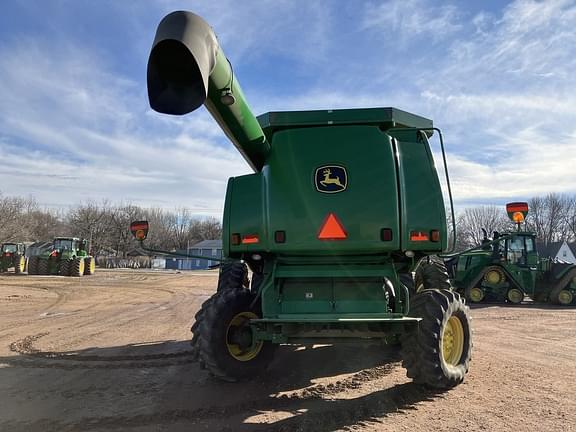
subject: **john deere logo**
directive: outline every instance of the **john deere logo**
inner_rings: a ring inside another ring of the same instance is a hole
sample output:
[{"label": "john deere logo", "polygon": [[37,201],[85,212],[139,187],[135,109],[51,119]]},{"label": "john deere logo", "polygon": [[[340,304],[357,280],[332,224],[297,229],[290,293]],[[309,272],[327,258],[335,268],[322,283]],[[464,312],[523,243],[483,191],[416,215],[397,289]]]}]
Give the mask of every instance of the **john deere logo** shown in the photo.
[{"label": "john deere logo", "polygon": [[315,174],[315,186],[318,191],[324,193],[335,193],[344,191],[347,186],[347,173],[345,167],[334,165],[328,165],[317,168]]}]

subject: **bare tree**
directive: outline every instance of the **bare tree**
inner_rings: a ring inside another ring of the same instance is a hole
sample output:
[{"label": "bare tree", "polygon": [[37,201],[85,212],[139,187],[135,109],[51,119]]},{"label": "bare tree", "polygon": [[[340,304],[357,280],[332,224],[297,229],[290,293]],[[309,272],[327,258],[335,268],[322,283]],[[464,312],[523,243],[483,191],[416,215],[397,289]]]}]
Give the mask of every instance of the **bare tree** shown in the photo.
[{"label": "bare tree", "polygon": [[490,234],[495,231],[503,231],[509,229],[511,224],[502,208],[494,206],[479,206],[481,207],[467,208],[457,217],[458,245],[459,249],[463,249],[480,244],[483,238],[483,234],[482,229],[484,229]]}]

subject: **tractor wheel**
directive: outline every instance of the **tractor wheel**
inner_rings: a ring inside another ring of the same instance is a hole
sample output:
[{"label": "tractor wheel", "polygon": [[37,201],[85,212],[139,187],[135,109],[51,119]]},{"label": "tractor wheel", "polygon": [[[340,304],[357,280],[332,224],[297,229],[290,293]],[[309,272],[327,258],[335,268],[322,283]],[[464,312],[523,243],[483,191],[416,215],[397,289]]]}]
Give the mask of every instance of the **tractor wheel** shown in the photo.
[{"label": "tractor wheel", "polygon": [[95,273],[95,269],[96,265],[94,257],[87,257],[83,260],[85,261],[84,275],[94,275]]},{"label": "tractor wheel", "polygon": [[37,274],[42,275],[48,275],[49,273],[49,260],[47,259],[40,259],[38,263],[37,270]]},{"label": "tractor wheel", "polygon": [[72,260],[67,259],[65,260],[61,260],[60,262],[58,274],[62,276],[70,276],[70,273],[72,265]]},{"label": "tractor wheel", "polygon": [[520,290],[516,288],[512,288],[510,289],[509,289],[506,295],[506,297],[507,301],[513,304],[520,304],[524,299],[524,293]]},{"label": "tractor wheel", "polygon": [[399,272],[398,277],[400,281],[408,290],[411,300],[416,293],[414,279],[412,275],[413,274],[407,273],[400,273]]},{"label": "tractor wheel", "polygon": [[506,280],[506,277],[502,269],[501,269],[497,267],[493,267],[488,270],[485,274],[483,278],[484,282],[485,282],[491,285],[498,285],[502,283]]},{"label": "tractor wheel", "polygon": [[26,260],[25,256],[17,255],[15,255],[14,262],[15,274],[19,274],[24,272],[26,268]]},{"label": "tractor wheel", "polygon": [[572,292],[564,289],[559,292],[556,299],[557,304],[567,306],[565,305],[570,305],[573,301],[574,300],[574,296]]},{"label": "tractor wheel", "polygon": [[485,293],[483,289],[479,287],[473,287],[466,290],[465,297],[468,300],[473,303],[478,303],[483,301],[485,297]]},{"label": "tractor wheel", "polygon": [[198,324],[196,328],[198,336],[195,342],[198,348],[200,362],[204,364],[211,374],[220,379],[227,381],[235,381],[252,377],[264,372],[273,357],[276,346],[269,342],[255,340],[252,328],[248,325],[250,320],[260,316],[259,308],[252,305],[255,297],[251,292],[245,289],[226,289],[215,294],[203,304],[202,309],[197,315]]},{"label": "tractor wheel", "polygon": [[415,383],[422,384],[435,389],[447,389],[455,386],[462,382],[469,368],[472,348],[472,337],[469,313],[469,309],[465,304],[460,295],[449,290],[424,290],[416,295],[411,305],[410,316],[422,318],[418,331],[408,333],[402,336],[402,345],[403,365],[407,370],[407,376],[413,379]]},{"label": "tractor wheel", "polygon": [[227,262],[223,263],[220,269],[217,291],[220,292],[221,290],[248,288],[249,286],[247,265],[238,261]]},{"label": "tractor wheel", "polygon": [[[191,344],[192,348],[192,361],[198,361],[199,359],[200,345],[199,347],[200,335],[200,325],[203,320],[205,310],[211,307],[211,303],[213,302],[214,296],[212,296],[203,303],[200,309],[196,313],[194,318],[195,320],[191,328],[192,336]],[[204,362],[200,362],[201,364],[201,368],[205,368]]]},{"label": "tractor wheel", "polygon": [[440,258],[433,256],[428,256],[422,260],[417,269],[415,275],[415,288],[416,292],[428,289],[443,289],[450,290],[451,286],[449,276],[445,264]]},{"label": "tractor wheel", "polygon": [[72,276],[77,277],[81,277],[84,273],[85,266],[84,259],[81,257],[75,257],[71,262],[69,275]]},{"label": "tractor wheel", "polygon": [[39,257],[37,256],[33,256],[29,258],[28,267],[28,274],[30,275],[34,275],[38,274],[38,267]]}]

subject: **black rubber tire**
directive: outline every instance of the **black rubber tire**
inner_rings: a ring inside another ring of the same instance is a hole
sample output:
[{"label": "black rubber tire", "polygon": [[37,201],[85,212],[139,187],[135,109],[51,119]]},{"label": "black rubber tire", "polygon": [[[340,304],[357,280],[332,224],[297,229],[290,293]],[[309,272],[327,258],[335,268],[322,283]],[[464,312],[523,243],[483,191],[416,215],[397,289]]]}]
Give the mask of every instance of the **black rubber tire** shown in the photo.
[{"label": "black rubber tire", "polygon": [[49,260],[47,259],[43,259],[41,258],[38,263],[37,270],[37,274],[42,275],[48,275],[49,273]]},{"label": "black rubber tire", "polygon": [[[431,388],[444,390],[455,386],[462,382],[469,368],[472,348],[472,337],[469,310],[458,293],[448,290],[424,290],[416,295],[411,305],[410,316],[422,318],[418,331],[407,333],[402,336],[402,349],[403,365],[407,371],[407,376],[413,379],[415,383],[424,385]],[[452,315],[458,318],[462,325],[463,333],[463,349],[459,359],[454,365],[448,364],[444,359],[442,340],[446,324]]]},{"label": "black rubber tire", "polygon": [[90,256],[88,256],[84,258],[84,275],[93,275],[95,272],[95,270],[92,270],[92,266],[95,266],[95,258]]},{"label": "black rubber tire", "polygon": [[79,277],[83,276],[84,272],[84,259],[81,257],[76,257],[71,261],[70,270],[69,276],[78,277]]},{"label": "black rubber tire", "polygon": [[444,262],[439,258],[435,256],[428,256],[421,261],[416,270],[415,277],[415,283],[414,284],[416,292],[428,289],[443,289],[450,290],[451,286],[450,279]]},{"label": "black rubber tire", "polygon": [[194,343],[197,347],[200,362],[204,364],[210,373],[214,376],[225,381],[235,381],[252,378],[265,372],[274,355],[277,346],[269,342],[264,342],[260,350],[254,358],[246,361],[241,361],[233,357],[228,350],[227,343],[228,327],[236,315],[243,312],[251,312],[261,317],[258,306],[251,306],[255,296],[248,290],[242,289],[237,290],[224,290],[216,293],[202,305],[202,309],[196,315],[197,323],[193,327],[196,332],[197,337]]},{"label": "black rubber tire", "polygon": [[70,276],[70,273],[72,261],[67,259],[66,260],[62,260],[60,261],[59,270],[58,274],[62,276]]},{"label": "black rubber tire", "polygon": [[223,290],[249,288],[248,271],[246,264],[238,261],[234,261],[232,262],[227,262],[223,263],[220,269],[217,290],[218,293]]},{"label": "black rubber tire", "polygon": [[28,274],[31,275],[36,275],[38,272],[38,265],[39,257],[37,256],[33,256],[29,258],[28,267]]},{"label": "black rubber tire", "polygon": [[399,272],[398,277],[400,281],[408,290],[411,299],[416,293],[415,284],[415,283],[414,279],[411,273],[400,273]]}]

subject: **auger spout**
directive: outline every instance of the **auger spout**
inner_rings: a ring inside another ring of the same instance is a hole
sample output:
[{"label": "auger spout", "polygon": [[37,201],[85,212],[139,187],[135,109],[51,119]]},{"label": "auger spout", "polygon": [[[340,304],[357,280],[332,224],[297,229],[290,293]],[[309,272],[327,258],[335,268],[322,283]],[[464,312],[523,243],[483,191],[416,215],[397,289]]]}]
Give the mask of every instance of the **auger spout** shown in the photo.
[{"label": "auger spout", "polygon": [[247,103],[232,67],[221,48],[211,27],[198,15],[183,10],[168,14],[159,24],[148,61],[147,74],[148,93],[150,105],[155,111],[166,114],[183,115],[191,112],[204,104],[214,118],[251,167],[256,171],[261,170],[270,148],[263,131]]}]

